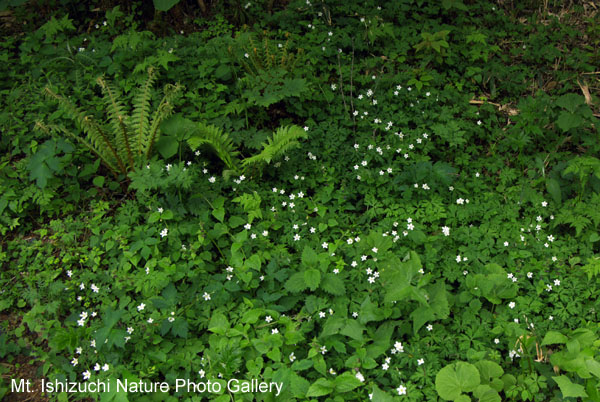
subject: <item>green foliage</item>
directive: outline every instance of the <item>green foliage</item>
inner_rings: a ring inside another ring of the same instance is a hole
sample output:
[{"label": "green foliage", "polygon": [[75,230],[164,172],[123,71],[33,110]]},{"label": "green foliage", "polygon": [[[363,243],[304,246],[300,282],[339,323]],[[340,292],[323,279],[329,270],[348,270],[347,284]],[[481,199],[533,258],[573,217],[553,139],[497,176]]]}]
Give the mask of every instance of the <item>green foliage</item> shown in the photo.
[{"label": "green foliage", "polygon": [[273,160],[283,155],[289,150],[299,145],[298,139],[307,138],[305,131],[301,128],[297,126],[280,127],[276,131],[266,142],[262,144],[262,149],[259,154],[245,158],[239,162],[238,158],[239,152],[235,150],[233,143],[230,137],[219,128],[201,123],[194,131],[194,134],[188,139],[188,143],[193,151],[203,145],[209,145],[232,173],[243,173],[251,171],[260,171]]},{"label": "green foliage", "polygon": [[[600,179],[597,173],[598,136],[595,77],[600,39],[593,16],[575,4],[566,11],[551,2],[540,12],[534,3],[469,1],[426,1],[321,3],[294,0],[290,2],[202,2],[209,10],[175,1],[147,3],[125,3],[108,10],[64,0],[60,12],[28,3],[3,16],[0,82],[0,314],[0,376],[11,379],[32,364],[36,375],[50,381],[113,382],[111,393],[82,392],[68,396],[75,400],[253,400],[500,401],[599,400],[598,354]],[[116,379],[169,384],[169,393],[115,392]],[[230,379],[282,384],[280,394],[227,390]],[[175,390],[176,378],[221,385],[221,392]],[[159,97],[153,87],[180,81],[187,89],[171,114],[179,86],[171,86]],[[60,88],[48,90],[52,102],[36,95],[49,78]],[[143,76],[150,65],[164,67],[162,76]],[[5,381],[0,386],[0,398],[15,399]],[[85,146],[73,148],[66,135]]]},{"label": "green foliage", "polygon": [[74,132],[69,129],[59,125],[46,126],[41,122],[37,125],[45,131],[49,131],[56,135],[65,134],[76,140],[103,161],[102,162],[115,176],[139,169],[145,165],[160,134],[159,128],[163,120],[172,112],[174,99],[182,88],[178,85],[169,85],[165,87],[165,94],[153,114],[151,108],[152,87],[156,77],[156,72],[155,68],[149,68],[147,81],[139,90],[133,101],[133,110],[128,111],[122,101],[122,96],[115,87],[101,77],[96,80],[104,95],[104,104],[108,117],[108,125],[99,124],[92,115],[86,113],[66,98],[56,93],[50,88],[46,87],[44,92],[48,97],[57,101],[62,111],[75,121],[81,133]]}]

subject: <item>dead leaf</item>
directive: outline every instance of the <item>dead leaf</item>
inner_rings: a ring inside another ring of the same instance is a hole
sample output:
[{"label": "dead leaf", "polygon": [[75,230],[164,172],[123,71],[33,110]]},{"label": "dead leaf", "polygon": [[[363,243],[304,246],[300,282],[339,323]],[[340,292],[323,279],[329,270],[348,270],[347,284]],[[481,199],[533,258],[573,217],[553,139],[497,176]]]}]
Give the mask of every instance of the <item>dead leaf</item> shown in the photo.
[{"label": "dead leaf", "polygon": [[592,99],[587,83],[582,84],[578,79],[577,82],[581,89],[585,99],[586,104],[590,107],[593,103]]}]

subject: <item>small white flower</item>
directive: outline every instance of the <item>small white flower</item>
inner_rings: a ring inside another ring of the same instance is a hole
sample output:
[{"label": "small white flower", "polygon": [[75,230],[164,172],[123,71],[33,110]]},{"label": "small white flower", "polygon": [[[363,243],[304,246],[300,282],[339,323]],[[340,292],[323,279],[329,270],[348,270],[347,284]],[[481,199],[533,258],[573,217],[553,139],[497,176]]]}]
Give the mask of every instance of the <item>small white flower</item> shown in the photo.
[{"label": "small white flower", "polygon": [[290,362],[294,362],[296,358],[294,354],[294,352],[292,352],[289,356],[289,358]]},{"label": "small white flower", "polygon": [[403,385],[401,385],[396,389],[399,395],[406,395],[407,392],[407,388]]},{"label": "small white flower", "polygon": [[364,376],[358,371],[357,371],[355,375],[355,376],[360,382],[364,382],[365,380]]},{"label": "small white flower", "polygon": [[328,248],[328,244],[327,242],[323,242],[322,244],[322,248],[326,249]]},{"label": "small white flower", "polygon": [[205,292],[204,291],[203,297],[205,301],[211,300],[211,297],[209,293]]},{"label": "small white flower", "polygon": [[266,318],[265,316],[265,321],[268,323],[272,322],[272,320],[273,320],[271,316],[267,316]]},{"label": "small white flower", "polygon": [[165,228],[160,232],[160,236],[164,238],[166,235],[167,237],[168,231],[168,230],[169,229]]},{"label": "small white flower", "polygon": [[273,328],[271,332],[273,334],[278,334],[279,332],[277,328]]},{"label": "small white flower", "polygon": [[91,376],[91,372],[88,370],[86,370],[86,371],[82,373],[84,381],[85,380],[86,380],[90,378]]},{"label": "small white flower", "polygon": [[509,306],[511,309],[515,309],[514,308],[516,305],[517,304],[513,301],[512,300],[509,304]]},{"label": "small white flower", "polygon": [[144,310],[145,306],[145,305],[146,304],[142,303],[141,304],[137,306],[138,311],[142,312],[140,311]]},{"label": "small white flower", "polygon": [[419,366],[423,364],[424,364],[424,359],[418,359],[417,362]]}]

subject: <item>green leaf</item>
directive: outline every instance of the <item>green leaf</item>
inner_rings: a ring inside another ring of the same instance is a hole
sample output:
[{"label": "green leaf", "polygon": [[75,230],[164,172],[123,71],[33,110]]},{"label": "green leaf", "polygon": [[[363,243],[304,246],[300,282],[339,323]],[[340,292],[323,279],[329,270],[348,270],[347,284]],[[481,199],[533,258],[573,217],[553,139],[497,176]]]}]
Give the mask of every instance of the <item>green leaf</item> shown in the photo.
[{"label": "green leaf", "polygon": [[566,132],[573,128],[580,127],[583,122],[582,117],[578,114],[570,113],[566,111],[562,111],[557,119],[557,123],[560,129],[564,132]]},{"label": "green leaf", "polygon": [[174,6],[180,2],[180,0],[153,0],[155,9],[159,11],[161,11],[165,12],[169,10]]},{"label": "green leaf", "polygon": [[554,201],[556,204],[560,204],[562,200],[562,194],[559,182],[555,179],[551,178],[547,178],[546,181],[546,188],[548,192],[552,197]]},{"label": "green leaf", "polygon": [[208,330],[212,332],[220,335],[224,335],[229,328],[229,322],[225,315],[218,312],[213,314],[208,326]]},{"label": "green leaf", "polygon": [[103,187],[105,181],[105,177],[103,176],[96,176],[92,181],[93,185],[97,187]]},{"label": "green leaf", "polygon": [[186,320],[182,318],[177,318],[173,323],[171,330],[172,333],[176,336],[183,338],[187,338],[188,332],[188,324]]},{"label": "green leaf", "polygon": [[553,376],[552,378],[558,385],[562,393],[563,397],[570,397],[579,398],[588,396],[585,390],[584,386],[577,384],[573,383],[570,378],[564,375],[559,376]]},{"label": "green leaf", "polygon": [[321,278],[321,273],[317,269],[311,268],[312,269],[307,269],[304,273],[304,280],[306,284],[312,291],[316,290],[319,285]]},{"label": "green leaf", "polygon": [[321,285],[321,289],[322,289],[326,292],[331,294],[335,296],[340,296],[344,295],[346,291],[345,287],[344,282],[338,275],[328,273],[324,275]]},{"label": "green leaf", "polygon": [[178,151],[179,147],[179,142],[176,137],[166,136],[161,136],[158,140],[155,145],[156,148],[164,159],[168,159],[175,155]]},{"label": "green leaf", "polygon": [[456,400],[464,392],[472,392],[480,383],[480,377],[477,368],[472,364],[464,362],[457,362],[446,366],[437,373],[435,381],[436,390],[441,398],[448,400]]},{"label": "green leaf", "polygon": [[292,293],[297,293],[307,288],[307,285],[304,279],[304,273],[300,272],[297,272],[291,276],[286,282],[284,286],[286,290]]},{"label": "green leaf", "polygon": [[362,385],[362,383],[356,376],[349,372],[346,372],[337,376],[334,381],[335,391],[341,393],[348,392]]},{"label": "green leaf", "polygon": [[571,93],[560,96],[555,103],[562,108],[567,109],[570,113],[574,113],[579,106],[584,104],[584,98],[574,93]]},{"label": "green leaf", "polygon": [[319,261],[318,256],[314,250],[310,247],[309,246],[305,246],[303,250],[301,260],[303,265],[312,266],[318,264]]},{"label": "green leaf", "polygon": [[330,381],[323,378],[320,378],[310,386],[306,394],[306,397],[317,397],[327,395],[332,392],[334,388],[334,384]]},{"label": "green leaf", "polygon": [[541,345],[543,346],[551,344],[564,344],[569,340],[566,336],[559,332],[555,331],[548,331],[544,337]]},{"label": "green leaf", "polygon": [[365,327],[355,320],[348,319],[345,327],[341,331],[340,333],[353,339],[361,341],[363,338],[362,334],[365,328]]}]

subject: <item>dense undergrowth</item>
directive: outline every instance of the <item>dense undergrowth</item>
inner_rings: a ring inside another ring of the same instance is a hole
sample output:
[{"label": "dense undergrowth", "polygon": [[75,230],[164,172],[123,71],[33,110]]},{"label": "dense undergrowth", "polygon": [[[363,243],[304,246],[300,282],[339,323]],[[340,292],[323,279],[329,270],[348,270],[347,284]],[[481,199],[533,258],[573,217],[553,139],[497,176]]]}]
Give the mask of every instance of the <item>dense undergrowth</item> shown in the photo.
[{"label": "dense undergrowth", "polygon": [[[378,3],[294,0],[284,5],[271,2],[224,3],[175,23],[183,4],[149,19],[143,6],[53,9],[42,22],[30,16],[31,4],[10,9],[1,46],[0,177],[0,360],[0,399],[21,400],[12,380],[31,379],[39,400],[163,401],[168,400],[311,400],[600,401],[599,241],[600,207],[600,150],[597,100],[600,33],[600,17],[592,3],[459,1],[402,0]],[[110,392],[41,393],[39,380],[112,383]],[[282,383],[280,392],[246,392],[227,386],[229,380]],[[117,392],[116,381],[169,384],[169,392]],[[212,386],[205,393],[174,387],[179,379]]]}]

